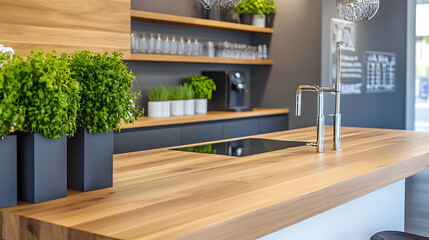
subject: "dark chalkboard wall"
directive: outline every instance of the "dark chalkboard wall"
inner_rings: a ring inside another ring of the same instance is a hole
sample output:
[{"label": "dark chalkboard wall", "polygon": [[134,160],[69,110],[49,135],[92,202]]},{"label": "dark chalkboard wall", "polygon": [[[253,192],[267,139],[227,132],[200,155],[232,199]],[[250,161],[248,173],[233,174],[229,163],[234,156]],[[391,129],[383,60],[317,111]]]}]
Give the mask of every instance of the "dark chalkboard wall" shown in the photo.
[{"label": "dark chalkboard wall", "polygon": [[[405,123],[406,76],[407,16],[407,0],[381,0],[379,12],[372,20],[363,22],[356,22],[356,46],[354,55],[358,56],[363,65],[363,92],[360,94],[343,95],[342,102],[343,126],[348,126],[380,128],[405,129]],[[396,88],[393,92],[373,93],[369,93],[365,88],[365,76],[366,68],[363,56],[366,51],[392,52],[396,54]],[[329,72],[331,67],[330,60],[330,50],[331,18],[340,18],[336,10],[335,4],[335,0],[323,0],[322,13],[322,86],[330,86]],[[327,96],[326,109],[329,113],[334,111],[334,96]],[[351,53],[345,50],[346,55]]]}]

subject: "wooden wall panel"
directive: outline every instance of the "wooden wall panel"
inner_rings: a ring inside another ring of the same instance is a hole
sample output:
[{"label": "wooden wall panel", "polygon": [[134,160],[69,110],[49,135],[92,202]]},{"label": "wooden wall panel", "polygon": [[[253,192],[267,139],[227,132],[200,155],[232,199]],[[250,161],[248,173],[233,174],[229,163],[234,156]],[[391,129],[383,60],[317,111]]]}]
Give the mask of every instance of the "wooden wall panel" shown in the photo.
[{"label": "wooden wall panel", "polygon": [[52,0],[0,0],[0,44],[14,48],[17,53],[23,56],[27,56],[31,49],[38,47],[44,50],[50,50],[54,49],[58,52],[73,52],[77,50],[90,50],[100,52],[122,51],[128,58],[130,49],[130,31],[131,27],[130,14],[130,0]]}]

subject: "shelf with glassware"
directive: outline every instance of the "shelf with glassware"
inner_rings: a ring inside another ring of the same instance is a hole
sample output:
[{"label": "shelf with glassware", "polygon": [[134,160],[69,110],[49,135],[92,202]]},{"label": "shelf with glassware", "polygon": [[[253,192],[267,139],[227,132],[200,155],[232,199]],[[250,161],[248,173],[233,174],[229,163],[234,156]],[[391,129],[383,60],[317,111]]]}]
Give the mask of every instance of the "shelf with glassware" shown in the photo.
[{"label": "shelf with glassware", "polygon": [[174,62],[197,63],[239,64],[256,65],[272,65],[273,61],[268,59],[268,46],[265,44],[251,45],[240,43],[234,43],[226,41],[220,42],[207,41],[203,42],[196,38],[157,33],[134,32],[134,30],[131,34],[131,58],[128,60],[143,61]]},{"label": "shelf with glassware", "polygon": [[[268,59],[268,48],[267,44],[252,45],[243,43],[223,41],[218,39],[218,42],[206,38],[204,40],[200,37],[182,36],[163,33],[156,33],[144,32],[132,30],[131,37],[131,56],[125,60],[138,61],[166,62],[201,63],[226,64],[259,65],[272,65],[273,61]],[[192,23],[196,21],[203,20],[203,22],[214,22],[218,25],[224,25],[219,21],[207,20],[203,19],[184,17],[154,13],[149,13],[142,15],[146,17],[139,18],[133,17],[137,14],[132,15],[132,19],[142,21],[154,22],[166,24],[181,25],[191,26],[182,22]],[[177,20],[182,24],[177,24],[171,23]],[[231,23],[233,26],[238,25],[242,26],[243,24]],[[217,30],[224,30],[226,29],[218,26]],[[261,33],[261,31],[252,31],[255,33]],[[248,29],[248,25],[243,28]],[[259,30],[263,28],[255,27]],[[133,12],[142,12],[133,10]],[[253,25],[249,27],[255,28]],[[189,20],[194,19],[194,21]]]}]

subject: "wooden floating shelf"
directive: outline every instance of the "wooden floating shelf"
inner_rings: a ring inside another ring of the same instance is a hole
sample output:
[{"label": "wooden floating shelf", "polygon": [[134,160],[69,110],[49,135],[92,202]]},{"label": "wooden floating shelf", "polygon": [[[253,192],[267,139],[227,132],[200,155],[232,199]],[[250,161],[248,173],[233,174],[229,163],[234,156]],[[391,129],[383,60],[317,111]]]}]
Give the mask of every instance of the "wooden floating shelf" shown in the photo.
[{"label": "wooden floating shelf", "polygon": [[173,55],[151,54],[131,54],[131,58],[126,58],[123,60],[136,61],[140,61],[163,62],[170,62],[193,63],[202,63],[225,64],[230,64],[251,65],[273,65],[273,60],[267,59],[243,59],[227,58],[209,57],[193,56]]},{"label": "wooden floating shelf", "polygon": [[150,22],[161,23],[193,27],[213,29],[221,30],[236,31],[246,32],[263,33],[272,33],[274,32],[273,28],[265,28],[257,27],[250,25],[220,21],[210,20],[198,18],[186,17],[174,15],[164,14],[150,12],[135,10],[131,10],[131,19],[134,20],[146,21]]},{"label": "wooden floating shelf", "polygon": [[277,115],[288,114],[290,109],[286,108],[256,108],[252,111],[246,112],[235,112],[213,111],[209,112],[205,115],[200,115],[173,117],[159,118],[141,117],[132,124],[125,124],[121,126],[121,129],[128,129],[150,127],[154,127],[170,125],[185,124],[201,122],[216,121],[245,118],[257,117]]}]

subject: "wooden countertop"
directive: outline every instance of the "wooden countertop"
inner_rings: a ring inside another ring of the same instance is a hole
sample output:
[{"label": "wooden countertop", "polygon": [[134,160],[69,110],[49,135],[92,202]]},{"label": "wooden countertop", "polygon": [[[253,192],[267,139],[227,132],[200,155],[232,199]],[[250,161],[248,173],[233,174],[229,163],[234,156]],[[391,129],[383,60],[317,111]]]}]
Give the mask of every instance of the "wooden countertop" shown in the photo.
[{"label": "wooden countertop", "polygon": [[[133,239],[172,239],[179,240],[205,239],[255,239],[316,215],[429,168],[429,134],[405,131],[355,128],[343,128],[343,152],[330,152],[329,135],[326,142],[326,153],[317,154],[314,147],[306,146],[240,158],[171,151],[161,149],[118,155],[114,156],[114,187],[85,193],[69,192],[69,197],[35,205],[25,204],[0,210],[3,236],[7,240],[22,239]],[[304,141],[315,141],[315,127],[256,136],[261,138]]]},{"label": "wooden countertop", "polygon": [[168,125],[183,124],[199,122],[203,122],[224,120],[246,118],[253,117],[268,116],[272,115],[289,114],[289,108],[256,108],[253,111],[245,112],[215,111],[211,111],[206,114],[200,114],[189,116],[159,118],[141,117],[132,124],[126,124],[121,127],[121,129],[127,129],[149,127],[163,126]]}]

